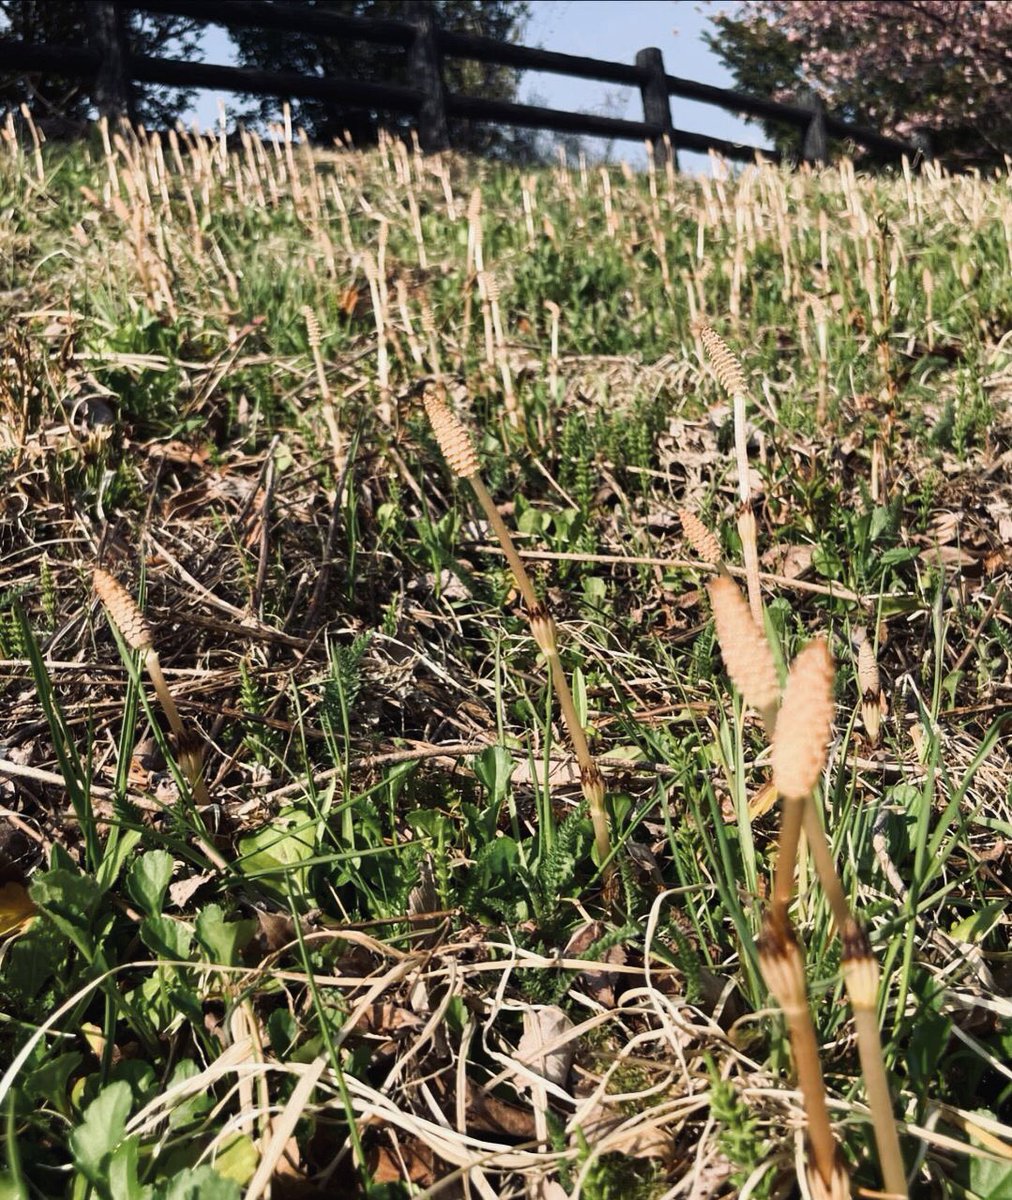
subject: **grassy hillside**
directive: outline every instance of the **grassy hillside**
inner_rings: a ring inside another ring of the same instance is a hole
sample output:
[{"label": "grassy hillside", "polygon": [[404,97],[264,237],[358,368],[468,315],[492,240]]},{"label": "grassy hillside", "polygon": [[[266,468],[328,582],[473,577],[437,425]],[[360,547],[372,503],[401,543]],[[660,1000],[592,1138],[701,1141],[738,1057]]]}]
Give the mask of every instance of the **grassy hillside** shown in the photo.
[{"label": "grassy hillside", "polygon": [[[751,510],[757,529],[763,620],[780,677],[806,642],[824,637],[835,658],[835,724],[816,799],[841,879],[882,970],[876,1012],[912,1195],[995,1198],[1012,1194],[1010,883],[1012,642],[1012,187],[1010,181],[914,172],[869,180],[847,164],[815,175],[760,168],[717,182],[593,167],[519,172],[385,146],[372,153],[317,153],[292,142],[96,133],[87,147],[43,147],[9,121],[0,148],[0,845],[6,860],[0,907],[2,1197],[225,1200],[238,1196],[771,1197],[810,1193],[804,1117],[787,1033],[755,948],[778,857],[779,820],[765,728],[727,677],[704,586],[715,571],[683,537],[679,509],[699,516],[738,576]],[[803,841],[791,917],[802,946],[833,1131],[860,1195],[883,1186],[831,908]],[[487,513],[443,461],[422,397],[444,401],[470,433],[484,482],[559,630],[560,664],[605,788],[611,847],[603,862],[549,671]],[[137,599],[149,627],[137,624],[109,577]],[[746,398],[736,459],[734,406],[726,384]],[[151,667],[172,693],[171,720],[155,694]]]}]

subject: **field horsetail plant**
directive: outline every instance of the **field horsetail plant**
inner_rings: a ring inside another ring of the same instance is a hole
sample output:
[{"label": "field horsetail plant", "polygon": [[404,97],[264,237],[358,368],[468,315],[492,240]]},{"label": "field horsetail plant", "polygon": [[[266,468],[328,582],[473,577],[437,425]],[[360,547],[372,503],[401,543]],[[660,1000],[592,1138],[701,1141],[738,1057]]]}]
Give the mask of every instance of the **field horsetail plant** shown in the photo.
[{"label": "field horsetail plant", "polygon": [[454,474],[469,483],[502,548],[524,602],[532,636],[548,663],[552,683],[579,766],[581,787],[593,825],[595,846],[601,866],[608,876],[612,873],[609,821],[605,805],[605,788],[603,776],[589,749],[585,731],[579,719],[559,653],[556,623],[536,593],[507,528],[479,474],[480,466],[470,436],[433,385],[425,390],[423,400],[429,421],[445,461]]},{"label": "field horsetail plant", "polygon": [[94,588],[110,619],[119,630],[128,646],[139,653],[176,741],[176,750],[181,767],[192,789],[195,801],[202,807],[210,803],[203,776],[202,743],[199,735],[184,725],[162,670],[150,625],[125,587],[102,567],[96,567],[93,571]]},{"label": "field horsetail plant", "polygon": [[[855,1018],[859,1051],[885,1186],[889,1196],[906,1197],[907,1186],[877,1025],[878,969],[867,937],[848,905],[815,801],[833,723],[834,664],[825,640],[811,641],[795,658],[781,699],[770,645],[754,617],[763,610],[757,594],[759,581],[754,519],[740,525],[753,604],[751,608],[722,566],[714,538],[695,514],[684,509],[680,518],[687,538],[702,559],[723,572],[707,585],[718,640],[727,672],[748,705],[759,712],[772,747],[773,786],[783,805],[771,904],[759,944],[759,961],[766,982],[784,1012],[806,1110],[811,1158],[808,1182],[814,1194],[831,1198],[850,1194],[845,1170],[830,1126],[815,1032],[808,1006],[803,953],[788,916],[803,831],[842,943],[842,973]],[[735,426],[741,472],[743,457],[737,433],[744,425],[744,374],[720,337],[705,329],[704,342],[723,385],[736,397]],[[864,694],[878,706],[878,676],[865,641],[859,676]]]},{"label": "field horsetail plant", "polygon": [[[1008,169],[953,174],[929,161],[878,175],[845,158],[814,172],[761,162],[694,175],[650,157],[643,172],[585,158],[516,168],[383,136],[370,148],[313,144],[291,113],[263,130],[138,127],[104,120],[83,140],[50,139],[31,117],[38,98],[0,121],[0,1133],[0,1195],[37,1200],[255,1200],[312,1195],[588,1200],[1008,1200],[1012,1141],[1009,876],[1012,652],[1012,202]],[[154,590],[142,599],[104,548],[142,545]]]}]

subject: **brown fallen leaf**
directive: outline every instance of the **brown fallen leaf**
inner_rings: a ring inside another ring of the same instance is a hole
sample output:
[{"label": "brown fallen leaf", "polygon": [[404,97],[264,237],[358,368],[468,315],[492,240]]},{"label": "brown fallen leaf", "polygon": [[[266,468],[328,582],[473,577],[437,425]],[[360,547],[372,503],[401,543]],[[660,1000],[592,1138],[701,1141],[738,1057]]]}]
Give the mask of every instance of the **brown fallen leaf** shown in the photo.
[{"label": "brown fallen leaf", "polygon": [[28,927],[37,910],[24,885],[15,881],[10,881],[0,886],[0,937],[12,936],[24,932]]}]

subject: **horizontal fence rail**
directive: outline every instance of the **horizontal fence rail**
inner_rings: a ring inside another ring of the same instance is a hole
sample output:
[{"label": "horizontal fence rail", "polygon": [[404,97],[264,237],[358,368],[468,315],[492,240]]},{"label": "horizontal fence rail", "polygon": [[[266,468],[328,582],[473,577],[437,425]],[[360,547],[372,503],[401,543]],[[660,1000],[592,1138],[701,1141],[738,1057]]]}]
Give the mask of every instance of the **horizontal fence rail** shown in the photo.
[{"label": "horizontal fence rail", "polygon": [[[753,161],[758,154],[777,162],[780,152],[677,129],[671,116],[671,97],[710,104],[730,112],[784,123],[798,130],[798,158],[813,163],[827,162],[829,137],[850,141],[886,161],[917,158],[923,148],[844,121],[826,111],[818,97],[795,106],[667,74],[659,48],[641,49],[633,65],[550,51],[437,28],[432,6],[421,0],[404,0],[405,20],[375,20],[319,10],[293,0],[280,4],[256,0],[92,0],[93,23],[88,46],[42,45],[0,37],[0,70],[10,74],[59,74],[92,83],[92,100],[104,116],[131,115],[131,84],[144,83],[285,98],[312,99],[415,118],[421,149],[432,152],[449,147],[449,119],[519,126],[578,135],[650,142],[659,157],[681,150],[718,153],[731,160]],[[314,76],[131,54],[125,20],[132,11],[181,17],[228,28],[279,29],[300,36],[365,42],[404,49],[413,86],[406,87],[328,76]],[[645,119],[634,121],[447,92],[440,65],[448,57],[635,87],[639,90]]]}]

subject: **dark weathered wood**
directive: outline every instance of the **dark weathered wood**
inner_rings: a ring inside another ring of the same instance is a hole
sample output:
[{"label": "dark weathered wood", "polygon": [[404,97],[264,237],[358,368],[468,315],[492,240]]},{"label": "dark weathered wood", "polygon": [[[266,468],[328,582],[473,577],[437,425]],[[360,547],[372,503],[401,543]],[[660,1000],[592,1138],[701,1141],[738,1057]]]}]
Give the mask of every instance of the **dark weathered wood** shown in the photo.
[{"label": "dark weathered wood", "polygon": [[803,128],[811,114],[795,105],[789,105],[733,90],[700,83],[668,74],[666,81],[670,95],[705,103],[710,103],[736,113],[781,121]]},{"label": "dark weathered wood", "polygon": [[116,0],[93,0],[89,13],[89,42],[99,57],[99,64],[95,79],[93,98],[100,115],[113,121],[123,117],[134,119],[132,91],[127,62],[129,54],[125,24],[125,14]]},{"label": "dark weathered wood", "polygon": [[444,57],[456,57],[471,60],[606,82],[640,86],[641,72],[636,66],[503,42],[487,37],[444,30],[440,30],[438,36],[441,51]]},{"label": "dark weathered wood", "polygon": [[448,115],[468,119],[601,137],[640,141],[660,135],[660,129],[643,122],[556,110],[504,101],[450,94],[446,98]]},{"label": "dark weathered wood", "polygon": [[828,161],[828,144],[826,124],[826,109],[821,97],[815,91],[808,91],[803,98],[801,107],[809,111],[809,121],[803,130],[801,142],[801,160],[812,165],[824,166]]},{"label": "dark weathered wood", "polygon": [[747,144],[739,143],[690,132],[679,130],[677,134],[679,150],[700,153],[714,152],[729,160],[750,163],[754,163],[760,155],[764,160],[778,164],[782,159],[780,152],[774,149],[761,149]]},{"label": "dark weathered wood", "polygon": [[415,89],[328,77],[324,78],[301,75],[293,72],[273,72],[208,64],[189,63],[153,57],[133,57],[129,60],[133,76],[137,81],[175,86],[217,89],[242,93],[318,99],[369,107],[383,108],[389,111],[417,114],[425,97]]},{"label": "dark weathered wood", "polygon": [[662,52],[659,48],[650,47],[638,50],[635,60],[636,66],[641,72],[640,88],[645,120],[647,124],[660,128],[661,134],[651,140],[656,162],[666,162],[669,154],[674,155],[675,138]]},{"label": "dark weathered wood", "polygon": [[0,38],[0,67],[11,73],[43,73],[50,72],[83,79],[94,78],[99,68],[100,56],[94,49],[58,44],[47,45],[27,43],[12,39]]},{"label": "dark weathered wood", "polygon": [[886,158],[897,159],[904,155],[912,159],[923,155],[923,148],[915,142],[892,138],[867,127],[849,123],[826,112],[825,123],[827,133],[835,138],[852,140],[857,144]]},{"label": "dark weathered wood", "polygon": [[268,28],[285,30],[293,33],[340,37],[380,44],[409,47],[415,36],[412,25],[404,21],[351,17],[328,11],[321,11],[303,3],[287,0],[283,3],[265,4],[260,0],[131,0],[131,7],[148,12],[186,17],[232,28]]},{"label": "dark weathered wood", "polygon": [[405,0],[404,11],[415,30],[415,37],[408,51],[409,74],[424,97],[418,113],[418,129],[419,145],[424,153],[433,153],[447,149],[450,144],[440,52],[438,45],[434,6],[424,0]]}]

